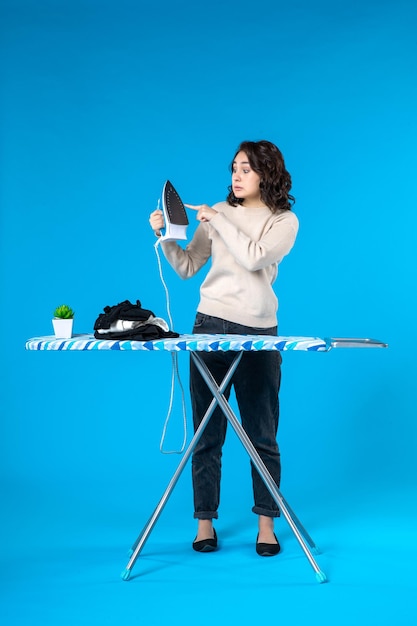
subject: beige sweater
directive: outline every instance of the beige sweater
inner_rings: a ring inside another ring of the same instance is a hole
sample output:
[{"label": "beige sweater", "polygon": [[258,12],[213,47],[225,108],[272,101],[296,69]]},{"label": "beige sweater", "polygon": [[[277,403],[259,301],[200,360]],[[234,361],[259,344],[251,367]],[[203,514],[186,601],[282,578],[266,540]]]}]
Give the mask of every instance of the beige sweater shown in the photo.
[{"label": "beige sweater", "polygon": [[255,328],[267,328],[277,325],[278,300],[272,286],[278,274],[278,265],[285,255],[289,253],[294,244],[298,230],[298,219],[292,211],[283,211],[275,215],[266,207],[255,208],[233,207],[224,201],[213,206],[218,213],[207,223],[200,223],[190,243],[183,249],[175,242],[163,242],[162,247],[167,260],[179,275],[185,279],[193,276],[211,257],[212,265],[200,289],[199,312]]}]

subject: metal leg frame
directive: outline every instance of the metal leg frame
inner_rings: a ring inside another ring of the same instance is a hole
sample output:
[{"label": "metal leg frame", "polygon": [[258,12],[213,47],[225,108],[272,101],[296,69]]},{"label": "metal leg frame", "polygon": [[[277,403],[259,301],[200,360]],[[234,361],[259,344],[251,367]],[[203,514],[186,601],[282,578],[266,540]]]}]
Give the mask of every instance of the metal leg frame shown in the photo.
[{"label": "metal leg frame", "polygon": [[318,550],[313,541],[288,505],[252,443],[227,401],[219,389],[215,380],[206,365],[201,359],[197,353],[193,353],[194,360],[199,371],[237,435],[259,473],[262,479],[284,516],[316,574],[317,580],[321,583],[327,581],[327,577],[317,564],[306,542],[306,539],[312,549]]},{"label": "metal leg frame", "polygon": [[[132,546],[129,561],[121,576],[123,580],[129,580],[131,571],[160,515],[168,500],[184,468],[187,463],[205,428],[217,404],[217,399],[213,398],[199,426],[194,435],[179,464],[161,499],[147,523]],[[233,375],[244,352],[239,352],[236,359],[233,362],[219,388],[219,393],[223,394]],[[191,352],[191,356],[194,357],[195,353]]]},{"label": "metal leg frame", "polygon": [[213,399],[201,423],[189,445],[176,471],[153,514],[132,547],[131,557],[121,576],[123,580],[128,580],[132,569],[143,547],[163,509],[213,412],[216,405],[218,404],[236,433],[269,491],[280,509],[301,547],[310,564],[315,571],[318,582],[323,583],[327,581],[325,573],[320,569],[313,556],[311,548],[315,553],[319,552],[316,545],[286,501],[263,462],[223,394],[244,352],[238,353],[222,383],[218,386],[207,366],[196,352],[192,352],[191,355],[202,377],[213,395]]}]

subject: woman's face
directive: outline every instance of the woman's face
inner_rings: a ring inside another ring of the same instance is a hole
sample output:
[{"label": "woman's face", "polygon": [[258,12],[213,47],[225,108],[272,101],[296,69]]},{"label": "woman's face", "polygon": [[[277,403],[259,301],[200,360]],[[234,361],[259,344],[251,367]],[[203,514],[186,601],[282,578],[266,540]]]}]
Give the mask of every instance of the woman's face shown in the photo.
[{"label": "woman's face", "polygon": [[253,206],[259,206],[261,200],[260,187],[260,177],[256,172],[251,169],[246,153],[241,151],[236,156],[232,166],[232,189],[235,197],[244,200],[243,205],[248,207]]}]

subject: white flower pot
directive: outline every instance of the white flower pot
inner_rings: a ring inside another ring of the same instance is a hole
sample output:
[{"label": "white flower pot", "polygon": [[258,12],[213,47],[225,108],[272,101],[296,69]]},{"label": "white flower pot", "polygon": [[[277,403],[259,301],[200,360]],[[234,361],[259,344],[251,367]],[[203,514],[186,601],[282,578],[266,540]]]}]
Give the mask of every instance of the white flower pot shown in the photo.
[{"label": "white flower pot", "polygon": [[55,336],[58,338],[72,338],[73,323],[74,319],[69,319],[53,318],[52,320]]}]

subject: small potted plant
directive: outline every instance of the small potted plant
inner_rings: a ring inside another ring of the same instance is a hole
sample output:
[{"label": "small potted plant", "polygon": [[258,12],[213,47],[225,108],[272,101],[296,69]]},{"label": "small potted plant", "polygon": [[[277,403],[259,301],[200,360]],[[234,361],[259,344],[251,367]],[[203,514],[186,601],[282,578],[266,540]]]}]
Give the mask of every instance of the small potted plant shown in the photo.
[{"label": "small potted plant", "polygon": [[74,312],[70,306],[64,304],[57,307],[54,312],[52,321],[54,329],[55,336],[59,338],[71,338],[72,334],[74,317]]}]

